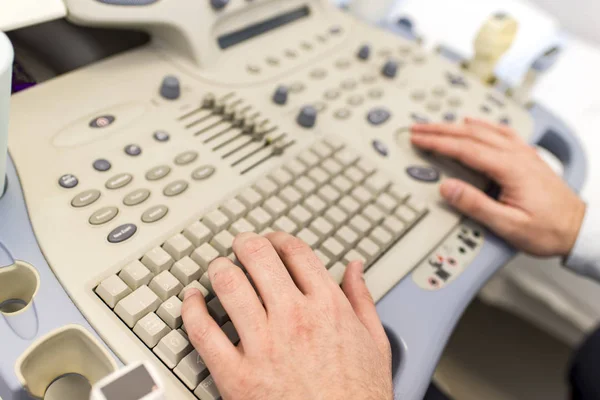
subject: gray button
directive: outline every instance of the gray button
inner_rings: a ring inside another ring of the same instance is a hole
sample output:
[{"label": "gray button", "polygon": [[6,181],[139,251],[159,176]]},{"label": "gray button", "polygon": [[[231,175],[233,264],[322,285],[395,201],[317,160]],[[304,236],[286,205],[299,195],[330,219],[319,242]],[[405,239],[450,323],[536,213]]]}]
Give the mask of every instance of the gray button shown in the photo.
[{"label": "gray button", "polygon": [[348,80],[344,80],[341,85],[342,89],[347,90],[353,90],[356,88],[357,84],[357,82],[353,79],[346,79]]},{"label": "gray button", "polygon": [[368,96],[373,99],[380,99],[383,95],[384,94],[382,89],[372,89],[368,91]]},{"label": "gray button", "polygon": [[110,170],[111,166],[111,163],[107,160],[103,159],[99,159],[95,161],[94,160],[93,167],[94,169],[100,172],[104,172]]},{"label": "gray button", "polygon": [[163,165],[162,166],[158,166],[153,168],[147,172],[145,176],[147,180],[152,181],[160,180],[161,179],[165,177],[171,172],[171,168],[169,166]]},{"label": "gray button", "polygon": [[499,123],[503,125],[508,125],[506,126],[510,125],[510,119],[508,117],[504,117],[499,120]]},{"label": "gray button", "polygon": [[210,3],[213,9],[218,10],[223,9],[229,2],[229,0],[211,0]]},{"label": "gray button", "polygon": [[284,105],[287,103],[289,95],[289,91],[287,87],[282,85],[277,88],[273,96],[273,102],[276,104],[280,105]]},{"label": "gray button", "polygon": [[414,113],[412,113],[411,116],[414,122],[418,123],[425,124],[429,123],[429,118],[420,114]]},{"label": "gray button", "polygon": [[200,167],[193,171],[192,176],[193,180],[203,180],[207,179],[213,175],[216,171],[215,167],[209,165],[205,165]]},{"label": "gray button", "polygon": [[464,77],[458,74],[454,74],[454,73],[449,72],[445,75],[448,81],[452,86],[456,86],[465,88],[468,87],[467,83]]},{"label": "gray button", "polygon": [[131,156],[139,156],[142,152],[142,151],[141,147],[135,144],[130,144],[125,147],[125,153]]},{"label": "gray button", "polygon": [[456,114],[450,112],[445,114],[444,115],[443,117],[446,122],[454,122],[456,119]]},{"label": "gray button", "polygon": [[170,138],[170,137],[169,133],[165,131],[160,130],[155,132],[154,132],[153,136],[155,140],[159,141],[160,142],[167,142]]},{"label": "gray button", "polygon": [[375,82],[377,78],[376,75],[372,74],[364,74],[361,79],[363,83],[369,84]]},{"label": "gray button", "polygon": [[59,185],[64,188],[69,189],[73,188],[77,186],[79,182],[77,178],[74,175],[70,174],[65,174],[59,178]]},{"label": "gray button", "polygon": [[298,93],[302,92],[305,88],[305,85],[301,82],[294,82],[290,87],[290,91],[293,93]]},{"label": "gray button", "polygon": [[393,60],[388,60],[390,61],[387,61],[382,70],[382,73],[385,77],[390,78],[395,78],[397,74],[399,66],[398,62]]},{"label": "gray button", "polygon": [[348,104],[352,106],[360,106],[364,101],[364,97],[361,95],[354,95],[350,97],[349,97],[347,101]]},{"label": "gray button", "polygon": [[105,184],[106,188],[112,190],[119,189],[126,186],[132,181],[133,177],[131,174],[124,173],[115,176],[109,179]]},{"label": "gray button", "polygon": [[367,116],[367,120],[373,125],[380,125],[386,122],[391,117],[391,113],[387,110],[383,108],[378,107],[373,109],[369,112]]},{"label": "gray button", "polygon": [[114,244],[123,242],[131,238],[135,234],[137,230],[137,226],[133,224],[125,224],[116,228],[109,234],[107,238],[109,242]]},{"label": "gray button", "polygon": [[195,161],[198,157],[198,153],[195,151],[187,151],[176,156],[175,160],[175,164],[180,166],[187,165]]},{"label": "gray button", "polygon": [[169,211],[167,206],[163,205],[158,205],[149,209],[142,214],[141,220],[145,223],[153,223],[158,221],[165,217]]},{"label": "gray button", "polygon": [[117,118],[112,115],[105,115],[94,118],[90,121],[89,126],[92,128],[103,128],[107,127],[113,123],[116,119]]},{"label": "gray button", "polygon": [[123,203],[127,206],[134,206],[142,203],[147,200],[150,196],[151,192],[149,190],[145,189],[137,189],[129,194],[124,198]]},{"label": "gray button", "polygon": [[188,186],[188,185],[187,181],[179,180],[171,183],[164,188],[163,193],[166,196],[171,197],[176,196],[182,193],[187,190]]},{"label": "gray button", "polygon": [[334,100],[338,98],[339,98],[340,94],[341,94],[340,91],[336,90],[337,89],[334,89],[326,91],[324,95],[325,99],[330,100]]},{"label": "gray button", "polygon": [[351,116],[351,112],[350,110],[346,108],[344,108],[337,110],[334,114],[335,118],[340,120],[344,120],[349,118]]},{"label": "gray button", "polygon": [[301,126],[307,128],[311,128],[315,126],[317,118],[317,110],[312,106],[304,106],[301,110],[297,118],[297,123]]},{"label": "gray button", "polygon": [[350,61],[347,59],[340,59],[335,62],[335,66],[340,69],[347,69],[350,65]]},{"label": "gray button", "polygon": [[100,191],[96,190],[88,190],[79,194],[72,199],[71,205],[78,208],[85,207],[91,205],[99,199],[101,195]]},{"label": "gray button", "polygon": [[322,79],[326,77],[327,76],[327,72],[326,70],[322,68],[319,68],[312,71],[311,70],[310,76],[315,79]]},{"label": "gray button", "polygon": [[95,225],[101,225],[106,223],[110,221],[116,217],[118,213],[118,208],[114,207],[105,207],[100,209],[92,214],[89,220],[90,224]]},{"label": "gray button", "polygon": [[387,157],[389,153],[388,148],[384,143],[378,140],[373,140],[372,145],[375,151],[384,157]]},{"label": "gray button", "polygon": [[160,94],[164,99],[174,100],[180,97],[181,93],[180,83],[178,78],[172,75],[168,75],[163,78],[160,89]]},{"label": "gray button", "polygon": [[371,51],[371,49],[369,45],[363,45],[359,50],[357,54],[357,57],[362,60],[366,60],[370,57]]},{"label": "gray button", "polygon": [[411,166],[406,169],[407,174],[414,179],[419,181],[426,182],[435,182],[439,181],[440,177],[440,172],[436,169],[431,167],[417,166]]}]

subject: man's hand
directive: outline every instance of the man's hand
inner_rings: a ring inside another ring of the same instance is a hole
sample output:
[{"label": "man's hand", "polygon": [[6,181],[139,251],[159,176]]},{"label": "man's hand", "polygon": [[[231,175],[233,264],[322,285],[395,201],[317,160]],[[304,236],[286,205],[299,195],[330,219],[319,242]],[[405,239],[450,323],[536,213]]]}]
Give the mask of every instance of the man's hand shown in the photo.
[{"label": "man's hand", "polygon": [[224,399],[241,400],[348,399],[381,400],[392,399],[391,353],[389,342],[376,312],[374,303],[364,283],[361,263],[351,263],[347,269],[342,290],[330,276],[314,252],[302,241],[284,233],[269,234],[267,238],[248,233],[237,236],[233,246],[236,256],[248,271],[263,303],[242,271],[227,258],[216,259],[209,267],[209,276],[215,292],[230,317],[242,341],[236,349],[209,314],[202,296],[198,291],[189,291],[183,304],[182,315],[190,340],[208,367]]},{"label": "man's hand", "polygon": [[467,118],[463,124],[446,124],[416,125],[412,127],[412,143],[417,147],[456,159],[465,165],[483,173],[500,185],[501,194],[497,202],[471,185],[455,179],[449,179],[441,184],[441,195],[453,206],[463,213],[479,221],[517,248],[530,254],[544,257],[568,255],[574,246],[585,212],[586,205],[538,155],[535,149],[531,147],[509,128]]}]

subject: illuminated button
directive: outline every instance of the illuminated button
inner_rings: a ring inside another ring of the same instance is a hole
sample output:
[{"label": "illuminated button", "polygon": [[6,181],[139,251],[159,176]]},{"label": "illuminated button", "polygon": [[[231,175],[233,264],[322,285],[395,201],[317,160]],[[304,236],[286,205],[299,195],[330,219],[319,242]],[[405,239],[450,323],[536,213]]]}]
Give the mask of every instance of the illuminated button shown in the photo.
[{"label": "illuminated button", "polygon": [[115,176],[111,178],[107,181],[105,185],[107,189],[114,190],[119,189],[126,186],[133,180],[133,176],[130,174],[124,173]]},{"label": "illuminated button", "polygon": [[92,214],[89,220],[90,224],[95,225],[102,225],[110,221],[116,217],[119,211],[116,207],[105,207]]},{"label": "illuminated button", "polygon": [[109,242],[114,244],[123,242],[131,238],[135,234],[137,230],[137,226],[129,223],[130,224],[125,224],[120,226],[116,228],[109,234],[107,238]]},{"label": "illuminated button", "polygon": [[69,189],[73,188],[77,186],[79,182],[77,178],[74,175],[70,174],[65,174],[59,178],[59,185],[64,188]]},{"label": "illuminated button", "polygon": [[99,159],[95,161],[94,160],[93,167],[96,171],[103,172],[110,170],[111,166],[111,163],[107,160],[103,159]]},{"label": "illuminated button", "polygon": [[117,118],[112,115],[105,115],[94,118],[90,121],[89,126],[92,128],[104,128],[110,126],[116,119]]},{"label": "illuminated button", "polygon": [[141,147],[135,144],[130,144],[126,146],[124,150],[127,155],[134,156],[139,156],[142,152],[142,151]]},{"label": "illuminated button", "polygon": [[79,194],[72,199],[71,206],[78,208],[85,207],[90,205],[97,201],[100,197],[101,193],[97,190],[88,190]]},{"label": "illuminated button", "polygon": [[164,205],[158,205],[149,209],[142,214],[141,220],[145,223],[153,223],[158,221],[165,217],[168,213],[168,207]]},{"label": "illuminated button", "polygon": [[160,180],[161,179],[165,177],[171,172],[171,168],[169,166],[163,165],[162,166],[158,166],[148,171],[145,176],[147,180],[152,181]]},{"label": "illuminated button", "polygon": [[182,153],[177,156],[174,161],[176,165],[182,166],[187,165],[195,161],[198,157],[198,153],[195,151],[188,151],[183,153]]},{"label": "illuminated button", "polygon": [[163,194],[168,197],[173,197],[179,195],[187,190],[188,186],[187,182],[182,180],[178,180],[178,181],[173,182],[166,186],[163,191]]},{"label": "illuminated button", "polygon": [[150,191],[146,189],[138,189],[129,194],[124,198],[123,203],[127,206],[134,206],[142,203],[147,200],[150,196]]}]

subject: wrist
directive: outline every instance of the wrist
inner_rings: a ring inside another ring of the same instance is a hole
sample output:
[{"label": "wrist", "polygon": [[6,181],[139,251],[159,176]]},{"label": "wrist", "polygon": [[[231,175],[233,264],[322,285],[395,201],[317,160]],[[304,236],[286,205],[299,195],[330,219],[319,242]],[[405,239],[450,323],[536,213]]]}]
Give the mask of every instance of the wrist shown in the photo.
[{"label": "wrist", "polygon": [[577,241],[585,216],[587,207],[586,203],[578,197],[577,197],[570,211],[566,214],[566,218],[564,220],[565,224],[558,239],[560,244],[558,255],[565,258],[570,255]]}]

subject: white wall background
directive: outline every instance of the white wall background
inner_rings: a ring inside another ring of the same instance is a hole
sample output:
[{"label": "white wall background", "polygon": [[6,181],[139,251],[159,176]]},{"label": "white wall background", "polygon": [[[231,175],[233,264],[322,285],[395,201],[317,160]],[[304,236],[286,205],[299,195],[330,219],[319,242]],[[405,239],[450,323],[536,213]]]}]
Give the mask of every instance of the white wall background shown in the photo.
[{"label": "white wall background", "polygon": [[557,18],[568,31],[584,39],[600,44],[600,1],[596,0],[529,0],[530,2],[539,6]]}]

